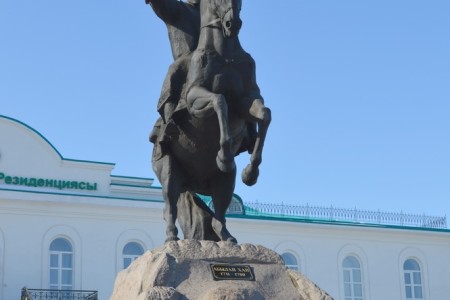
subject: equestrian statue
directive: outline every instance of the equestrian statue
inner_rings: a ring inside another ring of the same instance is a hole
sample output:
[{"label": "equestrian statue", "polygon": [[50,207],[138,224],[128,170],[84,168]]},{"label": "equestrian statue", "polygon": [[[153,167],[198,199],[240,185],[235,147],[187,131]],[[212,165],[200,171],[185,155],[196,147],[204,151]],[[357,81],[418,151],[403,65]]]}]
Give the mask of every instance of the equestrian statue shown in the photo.
[{"label": "equestrian statue", "polygon": [[[152,157],[152,166],[162,186],[162,191],[165,202],[164,211],[164,219],[166,223],[166,241],[178,240],[177,219],[185,238],[237,242],[226,227],[225,214],[231,202],[235,185],[236,169],[234,157],[245,151],[250,152],[250,162],[242,172],[242,181],[250,186],[256,183],[262,158],[262,153],[267,131],[271,120],[271,111],[265,105],[256,81],[255,62],[251,56],[242,49],[238,36],[242,23],[240,16],[242,0],[190,0],[186,2],[175,0],[146,0],[159,18],[163,20],[167,27],[174,60],[169,69],[163,85],[157,109],[160,115],[150,135],[150,140],[154,145]],[[210,196],[213,204],[213,211],[199,198],[198,194]]]}]

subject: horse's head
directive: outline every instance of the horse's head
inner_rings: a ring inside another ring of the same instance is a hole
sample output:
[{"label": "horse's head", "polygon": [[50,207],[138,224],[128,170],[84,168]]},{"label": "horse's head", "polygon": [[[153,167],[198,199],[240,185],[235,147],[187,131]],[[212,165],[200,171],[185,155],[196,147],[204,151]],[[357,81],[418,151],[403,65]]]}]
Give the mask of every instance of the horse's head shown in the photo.
[{"label": "horse's head", "polygon": [[240,12],[242,4],[242,0],[201,0],[210,2],[210,8],[212,8],[213,12],[220,20],[221,25],[223,30],[224,36],[230,38],[237,36],[242,25],[242,22],[240,18]]}]

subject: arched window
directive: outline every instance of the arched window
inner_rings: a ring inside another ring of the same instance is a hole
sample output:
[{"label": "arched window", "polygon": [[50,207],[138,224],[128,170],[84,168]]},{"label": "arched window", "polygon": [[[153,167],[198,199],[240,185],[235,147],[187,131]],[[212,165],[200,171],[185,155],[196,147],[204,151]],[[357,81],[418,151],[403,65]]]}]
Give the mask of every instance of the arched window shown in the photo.
[{"label": "arched window", "polygon": [[412,259],[407,259],[403,265],[405,292],[406,299],[423,299],[422,284],[422,277],[420,267],[416,260]]},{"label": "arched window", "polygon": [[125,269],[136,259],[144,253],[144,249],[143,248],[139,243],[135,242],[128,242],[123,249],[122,255],[123,257],[123,268]]},{"label": "arched window", "polygon": [[347,256],[343,261],[342,265],[343,269],[344,297],[345,300],[363,300],[363,290],[362,283],[361,268],[360,263],[356,257],[352,256]]},{"label": "arched window", "polygon": [[286,266],[290,269],[297,271],[299,271],[299,266],[297,258],[291,253],[287,252],[286,252],[281,255]]},{"label": "arched window", "polygon": [[50,289],[63,290],[71,290],[73,287],[73,252],[71,243],[66,239],[62,238],[58,238],[53,240],[49,247],[50,259]]}]

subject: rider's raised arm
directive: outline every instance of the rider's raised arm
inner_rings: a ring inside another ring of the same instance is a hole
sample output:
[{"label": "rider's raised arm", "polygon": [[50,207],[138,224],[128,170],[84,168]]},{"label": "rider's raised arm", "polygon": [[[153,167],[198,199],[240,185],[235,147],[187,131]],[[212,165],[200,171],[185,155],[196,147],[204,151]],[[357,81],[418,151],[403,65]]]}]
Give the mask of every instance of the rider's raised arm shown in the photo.
[{"label": "rider's raised arm", "polygon": [[171,24],[173,24],[178,17],[178,16],[180,12],[180,8],[181,2],[177,0],[145,0],[146,4],[150,4],[150,5],[156,14],[160,19],[166,23]]}]

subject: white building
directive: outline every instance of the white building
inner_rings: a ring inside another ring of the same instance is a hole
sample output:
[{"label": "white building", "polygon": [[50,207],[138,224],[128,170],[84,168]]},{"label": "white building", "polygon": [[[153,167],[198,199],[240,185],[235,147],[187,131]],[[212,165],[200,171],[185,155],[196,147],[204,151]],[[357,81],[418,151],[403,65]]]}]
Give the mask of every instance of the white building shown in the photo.
[{"label": "white building", "polygon": [[[93,291],[98,291],[98,299],[109,299],[117,273],[146,250],[162,245],[165,237],[165,225],[162,218],[163,203],[160,188],[152,186],[152,179],[110,175],[115,164],[65,159],[48,140],[31,127],[11,118],[0,116],[0,299],[9,300],[20,299],[22,286],[31,289],[79,290],[83,298]],[[282,254],[288,266],[298,269],[334,297],[343,300],[389,300],[412,299],[443,300],[450,299],[450,230],[446,229],[446,218],[349,211],[329,208],[265,206],[257,204],[243,204],[237,195],[228,222],[230,230],[241,243],[261,244]]]}]

